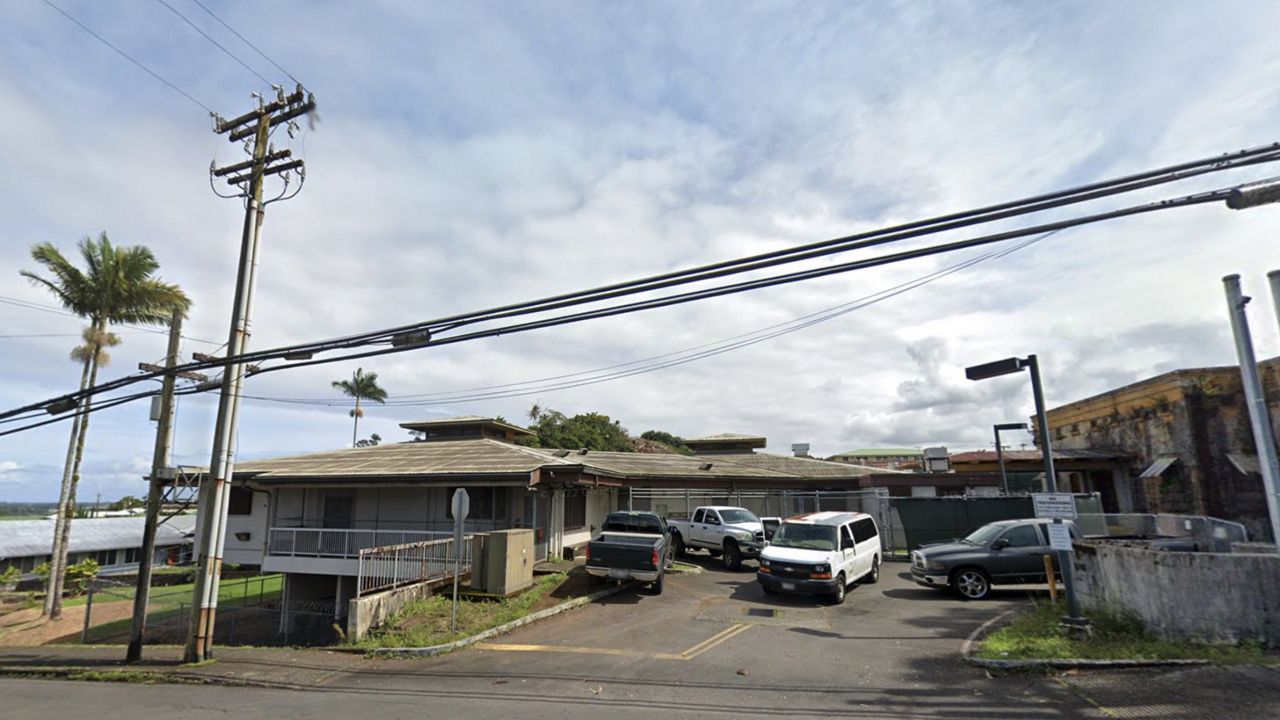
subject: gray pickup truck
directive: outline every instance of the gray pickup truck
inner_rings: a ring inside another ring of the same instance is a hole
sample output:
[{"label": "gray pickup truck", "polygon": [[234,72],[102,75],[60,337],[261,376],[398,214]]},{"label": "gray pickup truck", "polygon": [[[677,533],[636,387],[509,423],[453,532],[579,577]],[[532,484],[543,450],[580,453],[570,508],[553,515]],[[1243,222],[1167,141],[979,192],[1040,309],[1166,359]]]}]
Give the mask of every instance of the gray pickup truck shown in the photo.
[{"label": "gray pickup truck", "polygon": [[600,536],[588,542],[585,568],[594,581],[601,582],[611,579],[619,581],[636,580],[649,583],[653,594],[661,594],[666,570],[672,562],[667,526],[662,516],[649,512],[617,512],[609,515],[604,521]]}]

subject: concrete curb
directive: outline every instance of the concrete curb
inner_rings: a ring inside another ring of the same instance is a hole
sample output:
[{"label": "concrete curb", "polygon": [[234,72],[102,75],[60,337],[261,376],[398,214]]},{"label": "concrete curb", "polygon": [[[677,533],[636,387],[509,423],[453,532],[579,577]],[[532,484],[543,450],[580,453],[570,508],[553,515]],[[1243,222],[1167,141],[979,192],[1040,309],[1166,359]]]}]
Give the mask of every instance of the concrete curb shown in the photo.
[{"label": "concrete curb", "polygon": [[984,669],[1016,672],[1021,671],[1087,669],[1105,670],[1112,669],[1190,666],[1211,665],[1212,661],[1200,659],[1148,660],[1058,659],[1003,660],[979,658],[973,654],[981,640],[987,635],[992,627],[1014,614],[1022,611],[1022,608],[1012,608],[990,619],[974,630],[962,643],[960,652],[962,660],[970,665]]},{"label": "concrete curb", "polygon": [[574,599],[553,607],[459,640],[444,644],[425,647],[415,647],[359,649],[353,648],[343,650],[382,657],[428,657],[447,653],[511,631],[523,626],[596,601],[630,587],[632,584],[622,584],[599,591],[583,597]]}]

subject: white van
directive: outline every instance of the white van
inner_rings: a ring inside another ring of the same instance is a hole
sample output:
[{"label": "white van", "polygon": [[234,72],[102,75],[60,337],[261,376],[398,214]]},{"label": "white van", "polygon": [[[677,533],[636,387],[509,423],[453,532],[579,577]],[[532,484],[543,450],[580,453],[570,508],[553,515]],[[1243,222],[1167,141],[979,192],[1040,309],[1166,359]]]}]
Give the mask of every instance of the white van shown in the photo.
[{"label": "white van", "polygon": [[843,603],[847,586],[853,582],[876,583],[879,577],[882,550],[877,526],[871,516],[861,513],[837,512],[821,512],[796,516],[784,520],[760,555],[757,577],[765,593],[780,592],[827,595],[837,604]]}]

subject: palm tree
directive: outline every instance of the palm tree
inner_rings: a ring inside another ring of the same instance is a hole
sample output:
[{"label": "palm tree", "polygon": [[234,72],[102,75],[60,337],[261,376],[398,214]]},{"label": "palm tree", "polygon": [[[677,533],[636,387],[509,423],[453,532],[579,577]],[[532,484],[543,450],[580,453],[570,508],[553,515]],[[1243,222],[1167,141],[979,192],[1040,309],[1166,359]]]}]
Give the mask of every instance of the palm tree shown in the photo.
[{"label": "palm tree", "polygon": [[[160,264],[146,246],[115,247],[103,231],[96,240],[86,237],[79,242],[78,248],[86,269],[79,269],[49,242],[34,245],[30,255],[53,277],[47,278],[25,270],[19,272],[35,285],[46,288],[68,309],[89,322],[83,334],[84,343],[71,351],[71,358],[82,365],[80,391],[95,386],[98,368],[109,361],[108,348],[119,344],[121,340],[107,329],[110,323],[148,324],[159,325],[168,323],[175,308],[186,312],[191,302],[178,286],[162,282],[153,276]],[[89,421],[91,398],[85,396],[73,421],[61,488],[52,549],[50,581],[43,612],[54,620],[61,616],[61,597],[67,558],[67,548]]]},{"label": "palm tree", "polygon": [[365,399],[380,403],[385,403],[387,396],[386,391],[377,384],[377,372],[363,373],[362,368],[357,368],[350,380],[332,381],[331,386],[342,391],[346,395],[355,399],[355,408],[348,413],[354,418],[352,442],[352,448],[356,447],[358,426],[359,419],[363,416],[363,411],[360,406],[361,399]]}]

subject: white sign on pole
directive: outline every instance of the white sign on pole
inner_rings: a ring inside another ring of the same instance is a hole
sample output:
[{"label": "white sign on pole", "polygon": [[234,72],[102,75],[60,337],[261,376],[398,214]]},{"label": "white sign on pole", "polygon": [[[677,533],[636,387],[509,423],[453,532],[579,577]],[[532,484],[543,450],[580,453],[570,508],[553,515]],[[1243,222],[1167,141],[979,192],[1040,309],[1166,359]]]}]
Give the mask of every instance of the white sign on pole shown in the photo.
[{"label": "white sign on pole", "polygon": [[453,565],[453,595],[451,617],[451,631],[457,633],[457,604],[459,576],[461,569],[462,548],[464,529],[464,521],[469,511],[469,497],[464,488],[457,488],[451,499],[451,509],[455,523],[453,549],[454,560]]},{"label": "white sign on pole", "polygon": [[1050,547],[1055,550],[1067,551],[1068,552],[1072,551],[1072,539],[1070,533],[1070,526],[1064,523],[1056,522],[1048,525]]},{"label": "white sign on pole", "polygon": [[1074,496],[1070,493],[1033,493],[1032,495],[1035,517],[1040,518],[1063,519],[1075,519],[1077,516]]}]

